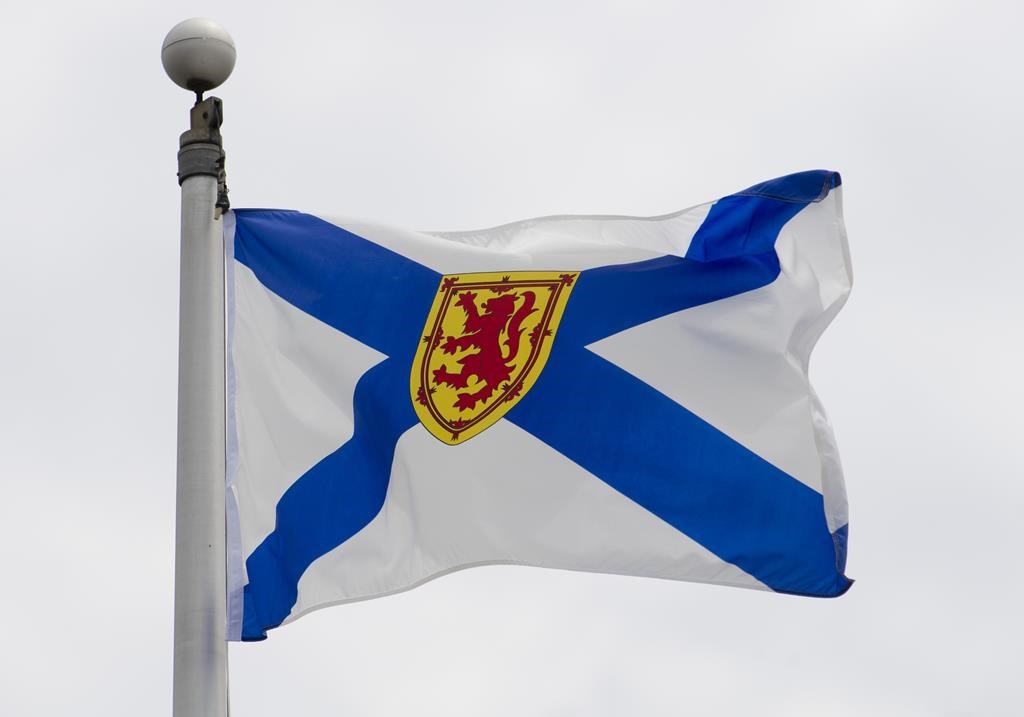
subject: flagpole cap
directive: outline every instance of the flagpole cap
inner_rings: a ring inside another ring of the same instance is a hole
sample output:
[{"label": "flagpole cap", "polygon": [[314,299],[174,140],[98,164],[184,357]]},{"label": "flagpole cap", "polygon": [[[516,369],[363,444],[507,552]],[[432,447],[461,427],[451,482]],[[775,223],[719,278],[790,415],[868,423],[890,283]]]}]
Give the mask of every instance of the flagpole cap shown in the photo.
[{"label": "flagpole cap", "polygon": [[166,73],[175,84],[199,94],[219,86],[228,79],[235,65],[236,51],[233,39],[219,23],[207,18],[192,18],[180,22],[171,29],[163,41],[161,55],[162,63]]}]

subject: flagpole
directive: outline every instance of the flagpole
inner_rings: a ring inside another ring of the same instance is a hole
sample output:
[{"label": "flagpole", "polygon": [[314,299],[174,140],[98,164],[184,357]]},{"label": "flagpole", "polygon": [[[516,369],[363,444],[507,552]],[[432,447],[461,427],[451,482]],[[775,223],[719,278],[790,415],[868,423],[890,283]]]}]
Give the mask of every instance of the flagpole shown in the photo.
[{"label": "flagpole", "polygon": [[178,389],[178,432],[175,554],[173,701],[173,717],[225,717],[228,713],[226,623],[225,504],[225,347],[224,260],[221,211],[227,207],[221,134],[222,104],[218,98],[203,99],[203,92],[220,85],[230,75],[235,59],[234,45],[226,31],[213,21],[196,18],[175,25],[164,40],[161,57],[167,74],[177,84],[196,93],[196,103],[190,112],[190,129],[181,135],[177,175],[181,189],[181,233]]}]

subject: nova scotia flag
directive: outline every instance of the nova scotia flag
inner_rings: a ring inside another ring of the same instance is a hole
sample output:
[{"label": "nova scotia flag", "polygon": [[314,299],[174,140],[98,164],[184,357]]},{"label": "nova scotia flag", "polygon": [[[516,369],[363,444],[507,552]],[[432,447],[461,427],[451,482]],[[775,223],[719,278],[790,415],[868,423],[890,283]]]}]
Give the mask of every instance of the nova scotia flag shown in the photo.
[{"label": "nova scotia flag", "polygon": [[563,216],[530,220],[481,231],[424,233],[276,210],[237,210],[227,216],[229,339],[228,529],[229,533],[229,639],[260,640],[268,630],[323,606],[395,593],[466,566],[506,563],[676,579],[823,597],[841,595],[852,583],[844,574],[848,524],[844,483],[833,434],[807,376],[810,350],[846,299],[851,283],[838,173],[810,171],[772,180],[710,203],[661,217]]}]

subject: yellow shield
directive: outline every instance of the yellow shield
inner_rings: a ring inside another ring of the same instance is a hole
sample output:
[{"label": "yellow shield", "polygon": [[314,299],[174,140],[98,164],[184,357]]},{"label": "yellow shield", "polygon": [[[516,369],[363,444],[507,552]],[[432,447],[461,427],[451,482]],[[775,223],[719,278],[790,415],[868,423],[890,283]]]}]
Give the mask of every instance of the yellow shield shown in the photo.
[{"label": "yellow shield", "polygon": [[457,445],[476,435],[499,420],[531,389],[547,361],[556,332],[577,275],[573,273],[550,271],[545,272],[481,273],[444,276],[426,322],[423,337],[413,362],[410,385],[413,403],[417,416],[430,433],[446,444]]}]

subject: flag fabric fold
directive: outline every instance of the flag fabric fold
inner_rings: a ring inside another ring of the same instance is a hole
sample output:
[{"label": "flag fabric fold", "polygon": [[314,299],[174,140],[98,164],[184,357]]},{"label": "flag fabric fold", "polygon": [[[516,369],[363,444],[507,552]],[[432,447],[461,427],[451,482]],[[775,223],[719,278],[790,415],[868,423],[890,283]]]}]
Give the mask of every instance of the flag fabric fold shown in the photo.
[{"label": "flag fabric fold", "polygon": [[842,595],[852,582],[844,575],[848,524],[843,476],[832,431],[806,374],[815,341],[845,302],[852,280],[842,219],[840,175],[818,170],[781,177],[704,205],[661,217],[549,216],[480,231],[424,233],[278,210],[235,210],[224,224],[228,266],[228,421],[229,639],[260,640],[268,630],[323,606],[396,593],[462,567],[504,563],[687,580],[822,597]]}]

